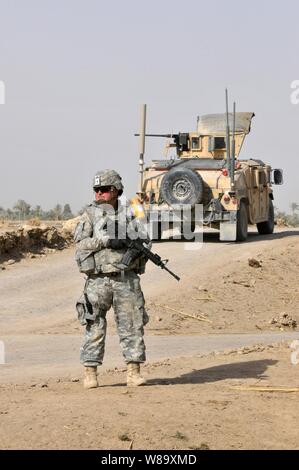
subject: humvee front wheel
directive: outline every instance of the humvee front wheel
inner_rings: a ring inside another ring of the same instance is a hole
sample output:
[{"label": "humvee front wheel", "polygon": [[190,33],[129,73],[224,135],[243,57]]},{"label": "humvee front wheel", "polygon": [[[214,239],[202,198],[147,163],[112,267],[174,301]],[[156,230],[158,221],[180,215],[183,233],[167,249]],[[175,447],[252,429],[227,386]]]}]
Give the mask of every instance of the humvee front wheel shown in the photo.
[{"label": "humvee front wheel", "polygon": [[274,208],[272,200],[273,199],[269,199],[269,205],[268,220],[263,222],[257,223],[257,227],[259,234],[272,234],[274,230]]},{"label": "humvee front wheel", "polygon": [[239,209],[237,213],[237,229],[236,240],[239,241],[244,241],[247,239],[248,231],[248,218],[247,209],[246,205],[244,201],[241,201],[240,204]]}]

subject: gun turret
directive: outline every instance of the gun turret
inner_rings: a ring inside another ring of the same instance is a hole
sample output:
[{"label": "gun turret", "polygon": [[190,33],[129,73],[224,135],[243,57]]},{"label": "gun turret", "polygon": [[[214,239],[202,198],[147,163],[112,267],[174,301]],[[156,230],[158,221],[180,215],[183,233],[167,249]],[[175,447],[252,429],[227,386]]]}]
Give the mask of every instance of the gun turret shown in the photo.
[{"label": "gun turret", "polygon": [[[178,151],[187,151],[188,147],[189,133],[177,133],[173,134],[169,133],[170,134],[145,134],[146,137],[156,137],[169,138],[173,139]],[[134,136],[140,136],[140,134],[134,134]]]}]

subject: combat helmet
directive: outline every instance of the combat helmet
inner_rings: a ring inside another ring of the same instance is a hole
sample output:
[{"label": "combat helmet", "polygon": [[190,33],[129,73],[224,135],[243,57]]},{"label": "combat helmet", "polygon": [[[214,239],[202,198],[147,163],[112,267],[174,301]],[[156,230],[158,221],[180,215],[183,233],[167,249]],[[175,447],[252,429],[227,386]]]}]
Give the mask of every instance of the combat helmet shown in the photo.
[{"label": "combat helmet", "polygon": [[123,188],[122,179],[120,175],[114,170],[108,169],[104,170],[102,170],[97,172],[94,177],[93,180],[93,188],[101,187],[106,186],[113,186],[118,190],[119,194],[119,197],[123,192]]}]

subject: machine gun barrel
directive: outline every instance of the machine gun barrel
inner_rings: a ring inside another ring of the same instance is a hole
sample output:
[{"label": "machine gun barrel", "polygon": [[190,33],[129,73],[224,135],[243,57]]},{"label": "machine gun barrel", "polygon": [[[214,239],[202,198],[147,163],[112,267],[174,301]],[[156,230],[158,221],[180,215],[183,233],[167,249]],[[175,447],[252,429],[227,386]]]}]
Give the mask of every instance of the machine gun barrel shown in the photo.
[{"label": "machine gun barrel", "polygon": [[[155,137],[170,138],[174,138],[178,136],[178,134],[145,134],[146,137]],[[135,132],[134,136],[140,136],[140,134],[136,134]]]}]

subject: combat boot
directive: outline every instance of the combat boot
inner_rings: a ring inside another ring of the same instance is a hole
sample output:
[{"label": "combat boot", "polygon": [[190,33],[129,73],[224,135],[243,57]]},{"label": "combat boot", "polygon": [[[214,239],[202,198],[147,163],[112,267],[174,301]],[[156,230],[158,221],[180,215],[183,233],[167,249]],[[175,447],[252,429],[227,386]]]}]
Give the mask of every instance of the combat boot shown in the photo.
[{"label": "combat boot", "polygon": [[87,367],[86,365],[85,370],[85,375],[83,383],[84,388],[87,389],[96,388],[98,387],[97,374],[97,367],[95,366]]},{"label": "combat boot", "polygon": [[132,362],[131,362],[127,364],[127,386],[138,386],[142,385],[146,383],[146,381],[140,374],[140,363]]}]

